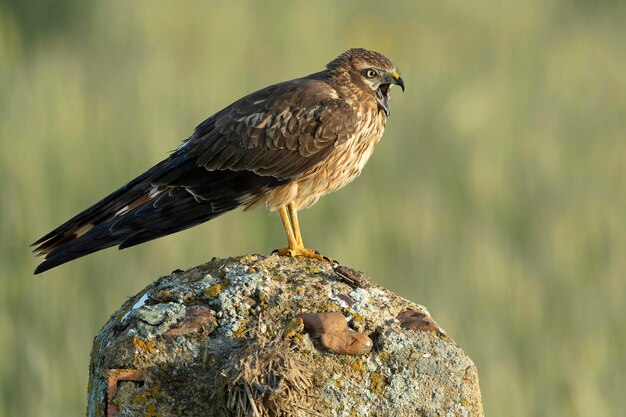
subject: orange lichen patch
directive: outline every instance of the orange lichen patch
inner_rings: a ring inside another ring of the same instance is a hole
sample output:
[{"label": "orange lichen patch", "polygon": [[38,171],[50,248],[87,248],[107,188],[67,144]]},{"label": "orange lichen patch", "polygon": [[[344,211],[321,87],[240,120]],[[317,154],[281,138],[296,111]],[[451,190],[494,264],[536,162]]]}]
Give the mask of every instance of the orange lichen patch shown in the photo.
[{"label": "orange lichen patch", "polygon": [[135,348],[138,352],[144,352],[152,354],[156,352],[157,350],[154,344],[155,342],[150,340],[146,340],[141,338],[137,336],[134,336],[133,340],[133,344]]},{"label": "orange lichen patch", "polygon": [[311,335],[313,339],[318,341],[326,348],[338,354],[363,354],[369,352],[373,346],[373,342],[367,335],[354,331],[348,327],[346,318],[340,312],[326,312],[322,313],[303,313],[298,316],[304,321],[304,330]]},{"label": "orange lichen patch", "polygon": [[407,309],[399,314],[397,318],[400,322],[401,327],[407,329],[416,331],[437,332],[439,335],[444,333],[432,319],[431,317],[426,314],[411,309]]},{"label": "orange lichen patch", "polygon": [[141,370],[131,369],[110,369],[107,374],[107,391],[106,395],[107,417],[113,417],[117,416],[118,409],[114,401],[117,394],[118,386],[118,381],[130,381],[143,382],[145,378],[145,372]]}]

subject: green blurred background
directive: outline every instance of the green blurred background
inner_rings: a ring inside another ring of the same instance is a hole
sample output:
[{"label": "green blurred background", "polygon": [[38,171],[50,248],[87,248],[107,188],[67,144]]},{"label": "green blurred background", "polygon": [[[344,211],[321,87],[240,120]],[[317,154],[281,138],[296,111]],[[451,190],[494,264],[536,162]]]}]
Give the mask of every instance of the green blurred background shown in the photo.
[{"label": "green blurred background", "polygon": [[487,416],[626,416],[626,75],[626,6],[624,1],[510,0],[349,1],[229,2],[0,0],[0,416],[69,416],[85,414],[89,352],[93,336],[122,302],[160,275],[205,262],[212,257],[266,252],[285,244],[279,218],[259,210],[250,214],[232,213],[194,229],[125,251],[107,250],[35,277],[30,274],[38,262],[29,254],[29,243],[165,157],[206,117],[243,95],[269,84],[315,72],[348,47],[366,47],[383,52],[398,65],[408,87],[406,93],[394,92],[392,115],[382,142],[359,180],[300,215],[306,244],[370,274],[373,279],[407,298],[427,306],[435,318],[477,363]]}]

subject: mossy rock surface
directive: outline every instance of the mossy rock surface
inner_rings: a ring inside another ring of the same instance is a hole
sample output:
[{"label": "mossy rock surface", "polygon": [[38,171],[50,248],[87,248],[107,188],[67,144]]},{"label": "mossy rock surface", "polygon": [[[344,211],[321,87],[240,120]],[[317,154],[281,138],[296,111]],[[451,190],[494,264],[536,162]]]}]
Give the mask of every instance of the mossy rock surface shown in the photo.
[{"label": "mossy rock surface", "polygon": [[[206,264],[160,278],[129,300],[112,316],[94,340],[90,369],[88,416],[478,416],[483,415],[477,372],[473,362],[432,319],[424,307],[410,302],[371,282],[357,271],[314,260],[271,256],[252,255],[237,258],[215,259]],[[347,336],[345,340],[324,329],[310,332],[308,318],[317,316],[341,320],[330,326]],[[356,354],[338,354],[329,349],[342,350]],[[303,314],[328,312],[342,313],[331,315]]]}]

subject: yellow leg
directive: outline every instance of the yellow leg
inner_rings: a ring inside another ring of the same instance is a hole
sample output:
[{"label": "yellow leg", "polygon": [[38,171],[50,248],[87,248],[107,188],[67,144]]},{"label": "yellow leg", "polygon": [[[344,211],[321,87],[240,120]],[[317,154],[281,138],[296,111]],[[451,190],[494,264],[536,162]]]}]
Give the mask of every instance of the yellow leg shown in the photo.
[{"label": "yellow leg", "polygon": [[275,251],[281,256],[300,257],[304,257],[331,262],[336,262],[332,259],[324,256],[312,249],[308,249],[303,246],[303,244],[298,221],[296,208],[290,203],[287,208],[283,206],[279,208],[279,212],[285,231],[288,243],[288,247],[279,249]]},{"label": "yellow leg", "polygon": [[298,245],[302,247],[304,247],[299,225],[297,210],[293,204],[294,203],[289,203],[291,204],[288,204],[289,215],[293,226],[293,230],[294,236]]},{"label": "yellow leg", "polygon": [[284,227],[288,243],[288,249],[295,249],[299,246],[295,237],[294,238],[294,233],[292,229],[287,211],[284,206],[280,206],[279,211],[280,217]]}]

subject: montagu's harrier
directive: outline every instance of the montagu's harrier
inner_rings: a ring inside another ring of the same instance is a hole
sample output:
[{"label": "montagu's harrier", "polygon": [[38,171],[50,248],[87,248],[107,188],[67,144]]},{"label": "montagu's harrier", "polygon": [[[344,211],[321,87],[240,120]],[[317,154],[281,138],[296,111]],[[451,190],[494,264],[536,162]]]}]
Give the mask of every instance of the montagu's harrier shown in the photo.
[{"label": "montagu's harrier", "polygon": [[287,235],[288,247],[278,251],[279,255],[302,256],[321,259],[322,255],[303,246],[296,210],[313,205],[322,196],[345,186],[359,175],[382,135],[389,112],[389,95],[392,84],[404,88],[404,83],[392,61],[379,53],[363,49],[350,49],[329,63],[325,70],[297,79],[270,86],[242,98],[202,122],[188,139],[167,158],[119,189],[36,241],[36,253],[46,258],[34,271],[39,273],[79,257],[116,245],[123,249],[200,224],[241,206],[248,208],[262,204],[272,211],[278,210]]}]

